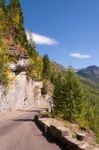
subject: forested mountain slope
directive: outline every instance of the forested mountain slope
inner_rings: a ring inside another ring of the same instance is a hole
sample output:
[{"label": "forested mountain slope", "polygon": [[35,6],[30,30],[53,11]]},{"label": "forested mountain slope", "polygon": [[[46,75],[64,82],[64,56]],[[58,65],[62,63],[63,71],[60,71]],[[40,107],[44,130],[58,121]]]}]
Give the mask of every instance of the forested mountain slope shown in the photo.
[{"label": "forested mountain slope", "polygon": [[[99,87],[98,76],[99,78],[98,74],[99,68],[95,66],[90,66],[86,69],[81,69],[80,71],[76,72],[76,73],[82,84],[84,92],[85,98],[85,104],[83,104],[85,109],[84,114],[85,112],[85,120],[89,121],[88,122],[87,126],[88,125],[96,134],[98,142],[99,140],[99,108],[98,110],[99,106]],[[60,67],[60,64],[58,68],[58,64],[57,64],[57,73],[55,73],[53,73],[55,77],[56,78],[57,78],[57,74],[58,72],[59,76],[58,79],[59,81],[61,77],[64,80],[66,72],[67,69],[64,69],[63,71],[63,67]],[[56,82],[55,78],[53,81]],[[56,64],[55,62],[55,64],[54,67]],[[61,89],[60,87],[60,89],[59,92]],[[59,71],[58,69],[59,68]],[[60,70],[61,69],[61,72]],[[59,88],[59,85],[58,86]]]},{"label": "forested mountain slope", "polygon": [[49,98],[47,94],[47,98],[42,96],[41,91],[43,84],[42,85],[43,71],[44,67],[43,66],[43,62],[42,58],[39,54],[34,43],[34,41],[28,41],[26,35],[24,27],[24,19],[22,10],[20,2],[20,0],[11,0],[7,5],[4,0],[0,0],[0,112],[13,111],[11,110],[20,109],[30,109],[36,107],[44,107],[47,105],[47,101],[43,100]]},{"label": "forested mountain slope", "polygon": [[[46,106],[50,102],[54,101],[54,105],[56,104],[56,115],[60,115],[60,119],[62,116],[65,120],[68,119],[72,122],[73,121],[80,124],[83,124],[84,127],[92,128],[95,133],[99,142],[99,108],[98,110],[99,104],[99,87],[98,83],[99,75],[99,68],[95,66],[82,70],[78,71],[79,78],[71,68],[67,69],[66,70],[63,66],[49,60],[48,56],[46,55],[42,58],[39,54],[36,48],[34,41],[28,40],[27,39],[24,26],[24,19],[21,6],[19,0],[11,0],[9,4],[7,5],[4,0],[0,0],[0,110],[6,111],[7,110],[12,111],[15,107],[19,108],[20,105],[23,108],[36,106],[45,104],[46,101]],[[48,95],[49,91],[53,94],[51,97]],[[40,81],[44,83],[42,89],[42,84]],[[40,94],[42,90],[43,95]],[[16,95],[18,96],[16,100]],[[79,76],[81,81],[80,83]],[[31,33],[30,36],[31,38]],[[82,81],[82,86],[81,84]],[[83,84],[83,89],[82,87]],[[55,106],[53,109],[54,110]]]}]

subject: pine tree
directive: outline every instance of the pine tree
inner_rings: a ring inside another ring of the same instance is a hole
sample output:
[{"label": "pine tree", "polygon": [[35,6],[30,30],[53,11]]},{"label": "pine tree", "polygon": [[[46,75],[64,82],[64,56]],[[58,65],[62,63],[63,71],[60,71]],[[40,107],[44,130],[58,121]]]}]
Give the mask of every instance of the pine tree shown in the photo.
[{"label": "pine tree", "polygon": [[66,119],[72,122],[73,121],[78,121],[82,119],[83,119],[83,115],[82,110],[83,112],[83,106],[84,96],[83,89],[80,83],[78,78],[71,68],[69,68],[66,72],[65,77],[65,79],[63,75],[62,75],[56,79],[54,93],[53,98],[54,106],[54,110],[56,113],[57,114],[61,114],[61,116],[62,116]]},{"label": "pine tree", "polygon": [[33,34],[31,30],[30,29],[27,33],[28,39],[28,43],[27,47],[28,55],[31,57],[36,57],[38,54],[36,47],[36,45],[33,39]]},{"label": "pine tree", "polygon": [[50,63],[48,55],[44,55],[43,60],[43,78],[45,79],[49,79],[50,77]]},{"label": "pine tree", "polygon": [[40,80],[42,77],[43,64],[42,59],[39,55],[39,54],[36,48],[35,42],[33,40],[33,36],[31,31],[32,30],[28,31],[29,43],[28,41],[27,50],[28,54],[30,59],[29,58],[30,64],[29,62],[30,66],[29,64],[27,71],[29,76],[31,76],[32,79],[36,80]]},{"label": "pine tree", "polygon": [[82,116],[83,106],[84,96],[83,89],[79,80],[77,76],[73,71],[71,67],[70,66],[66,72],[66,82],[64,83],[63,90],[64,96],[63,100],[64,106],[64,113],[66,118],[70,121],[77,121],[75,120],[80,119],[81,116],[82,118],[81,114]]},{"label": "pine tree", "polygon": [[63,111],[64,113],[63,109],[64,111],[63,100],[63,82],[61,78],[63,76],[61,74],[57,74],[57,75],[54,79],[54,85],[53,100],[53,104],[54,108],[53,106],[54,112],[55,114],[61,117],[63,117]]}]

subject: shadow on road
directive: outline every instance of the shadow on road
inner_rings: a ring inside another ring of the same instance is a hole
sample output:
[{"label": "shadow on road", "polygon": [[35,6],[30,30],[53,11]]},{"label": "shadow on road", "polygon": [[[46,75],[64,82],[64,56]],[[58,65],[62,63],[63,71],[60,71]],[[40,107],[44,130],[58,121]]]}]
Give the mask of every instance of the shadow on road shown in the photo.
[{"label": "shadow on road", "polygon": [[13,119],[13,121],[16,121],[19,122],[17,121],[22,122],[33,122],[35,120],[33,119]]},{"label": "shadow on road", "polygon": [[46,108],[42,108],[40,109],[41,108],[34,110],[18,110],[16,111],[25,112],[30,112],[39,113],[43,111],[46,111]]}]

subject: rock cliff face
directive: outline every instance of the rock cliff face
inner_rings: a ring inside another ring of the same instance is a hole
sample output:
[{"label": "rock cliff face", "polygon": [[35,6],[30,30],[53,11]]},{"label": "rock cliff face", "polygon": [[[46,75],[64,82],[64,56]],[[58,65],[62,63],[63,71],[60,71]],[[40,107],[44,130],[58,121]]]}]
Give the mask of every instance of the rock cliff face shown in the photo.
[{"label": "rock cliff face", "polygon": [[[42,82],[34,81],[32,79],[28,78],[27,77],[26,73],[24,67],[25,69],[25,64],[26,62],[26,66],[27,65],[26,61],[21,60],[16,64],[10,64],[10,69],[12,72],[13,77],[14,79],[10,85],[9,87],[5,88],[4,86],[0,85],[0,112],[16,110],[22,109],[21,110],[37,108],[48,108],[49,106],[50,96],[46,95],[45,98],[41,95],[41,89],[43,85]],[[21,62],[25,62],[25,63],[19,63]],[[21,71],[17,73],[16,73],[17,71]]]}]

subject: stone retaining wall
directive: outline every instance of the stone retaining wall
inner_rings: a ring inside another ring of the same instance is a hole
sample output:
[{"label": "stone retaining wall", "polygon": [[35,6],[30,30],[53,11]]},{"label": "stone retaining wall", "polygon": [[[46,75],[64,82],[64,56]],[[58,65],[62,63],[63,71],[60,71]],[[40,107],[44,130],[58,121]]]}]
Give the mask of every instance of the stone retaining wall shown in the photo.
[{"label": "stone retaining wall", "polygon": [[63,127],[59,127],[49,124],[50,123],[46,122],[46,118],[38,118],[38,116],[35,116],[35,122],[40,128],[44,133],[49,134],[53,137],[61,143],[59,144],[63,144],[65,146],[66,150],[99,150],[99,148],[97,147],[90,146],[86,141],[81,140],[77,140],[76,136],[75,138],[74,138],[69,135],[69,129],[66,128],[62,126]]}]

